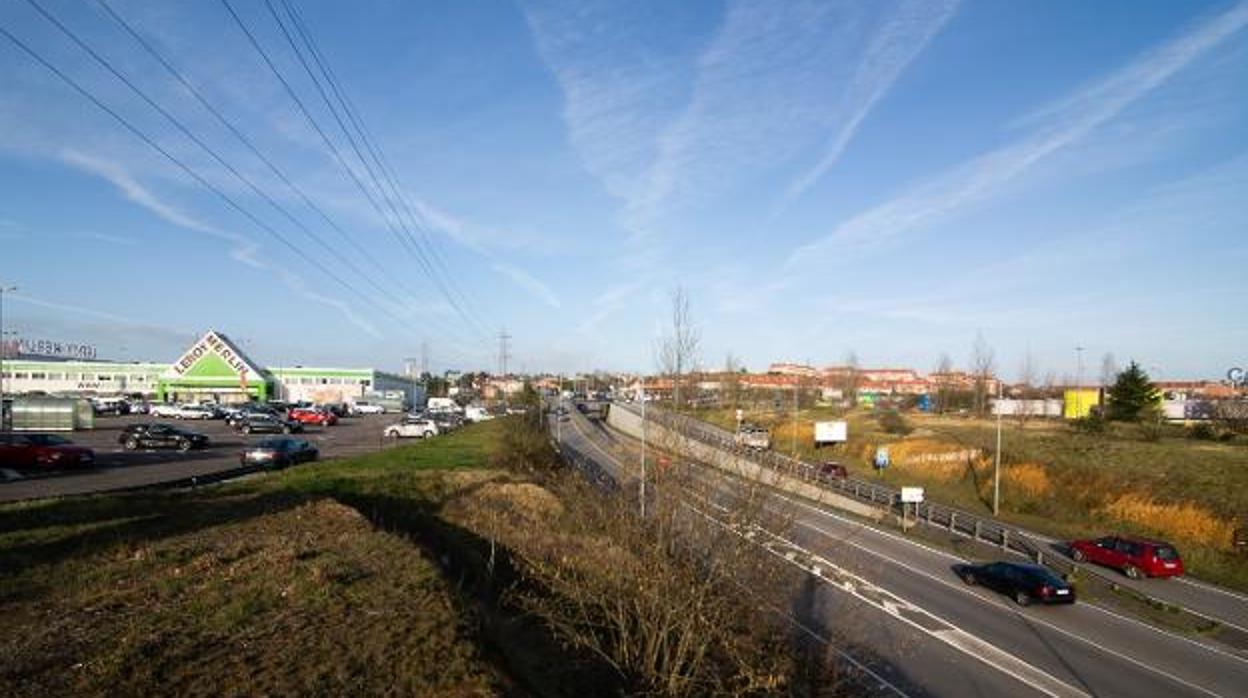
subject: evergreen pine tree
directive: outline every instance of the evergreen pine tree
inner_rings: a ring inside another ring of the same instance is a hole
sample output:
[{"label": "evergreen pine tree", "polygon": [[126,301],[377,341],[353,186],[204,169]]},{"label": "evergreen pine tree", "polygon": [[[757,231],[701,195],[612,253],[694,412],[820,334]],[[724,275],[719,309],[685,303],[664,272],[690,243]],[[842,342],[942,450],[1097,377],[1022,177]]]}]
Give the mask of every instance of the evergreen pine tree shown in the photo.
[{"label": "evergreen pine tree", "polygon": [[1135,421],[1149,414],[1150,410],[1157,409],[1160,405],[1161,395],[1151,381],[1147,373],[1133,360],[1127,368],[1118,374],[1115,383],[1108,391],[1108,415],[1110,419],[1121,421]]}]

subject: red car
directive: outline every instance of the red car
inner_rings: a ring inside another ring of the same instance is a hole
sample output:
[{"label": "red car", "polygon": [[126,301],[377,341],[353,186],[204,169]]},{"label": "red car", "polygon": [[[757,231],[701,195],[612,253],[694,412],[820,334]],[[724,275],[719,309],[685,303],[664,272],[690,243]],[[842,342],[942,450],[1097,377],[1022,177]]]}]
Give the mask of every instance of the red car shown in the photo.
[{"label": "red car", "polygon": [[1119,569],[1130,578],[1151,577],[1176,577],[1184,574],[1183,563],[1175,547],[1167,542],[1149,539],[1118,536],[1109,536],[1094,540],[1073,540],[1069,545],[1073,559],[1078,562],[1090,562]]},{"label": "red car", "polygon": [[75,445],[69,440],[57,435],[33,433],[7,433],[0,433],[0,466],[20,470],[43,469],[53,469],[94,466],[95,454],[92,449]]},{"label": "red car", "polygon": [[846,479],[848,476],[848,471],[845,466],[837,462],[831,461],[827,461],[821,465],[819,473],[821,479]]},{"label": "red car", "polygon": [[306,425],[312,425],[329,426],[337,423],[337,417],[331,413],[311,408],[296,408],[289,411],[288,415],[289,419]]}]

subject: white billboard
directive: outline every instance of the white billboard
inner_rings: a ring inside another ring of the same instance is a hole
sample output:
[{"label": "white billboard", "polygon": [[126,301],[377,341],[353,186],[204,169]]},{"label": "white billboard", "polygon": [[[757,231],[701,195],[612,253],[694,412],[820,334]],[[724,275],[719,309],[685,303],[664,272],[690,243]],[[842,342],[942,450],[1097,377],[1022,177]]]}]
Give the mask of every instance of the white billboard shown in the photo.
[{"label": "white billboard", "polygon": [[847,421],[821,421],[815,423],[814,437],[816,445],[842,443],[847,441]]}]

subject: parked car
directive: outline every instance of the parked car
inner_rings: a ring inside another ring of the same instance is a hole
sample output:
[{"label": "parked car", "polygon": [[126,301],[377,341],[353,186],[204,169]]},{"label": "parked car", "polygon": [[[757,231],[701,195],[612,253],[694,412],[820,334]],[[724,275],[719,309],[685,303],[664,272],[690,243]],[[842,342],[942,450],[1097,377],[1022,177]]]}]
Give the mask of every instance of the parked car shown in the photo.
[{"label": "parked car", "polygon": [[266,467],[283,467],[301,462],[316,461],[319,457],[319,450],[306,440],[291,438],[273,438],[263,440],[244,448],[240,454],[240,464],[245,465],[257,464]]},{"label": "parked car", "polygon": [[351,406],[351,410],[352,414],[385,414],[387,410],[385,406],[365,401],[356,401]]},{"label": "parked car", "polygon": [[153,406],[150,412],[151,416],[179,419],[198,419],[203,420],[215,418],[215,410],[200,405],[178,404],[162,404]]},{"label": "parked car", "polygon": [[432,412],[426,415],[426,418],[434,422],[438,427],[440,432],[447,432],[452,431],[462,426],[465,420],[457,414],[446,412]]},{"label": "parked car", "polygon": [[837,462],[827,461],[820,466],[819,473],[821,479],[845,479],[849,476],[847,468],[844,465]]},{"label": "parked car", "polygon": [[173,418],[180,408],[179,405],[172,403],[157,403],[151,405],[149,409],[148,414],[153,417],[160,417]]},{"label": "parked car", "polygon": [[303,431],[303,426],[298,422],[266,414],[250,414],[236,421],[236,427],[242,434],[259,433],[279,433],[288,434]]},{"label": "parked car", "polygon": [[342,418],[349,415],[349,411],[346,405],[342,403],[330,403],[319,406],[319,409],[332,413],[335,417]]},{"label": "parked car", "polygon": [[137,401],[129,401],[129,413],[136,415],[144,415],[149,414],[151,408],[150,404],[144,401]]},{"label": "parked car", "polygon": [[398,423],[386,427],[383,433],[386,437],[397,438],[413,437],[418,438],[430,438],[440,433],[439,425],[431,419],[425,418],[413,418],[409,417]]},{"label": "parked car", "polygon": [[18,470],[41,469],[54,469],[80,467],[92,467],[95,462],[95,453],[91,448],[75,445],[69,440],[59,435],[34,433],[10,433],[0,433],[0,466]]},{"label": "parked car", "polygon": [[288,418],[293,421],[306,425],[310,424],[324,426],[329,426],[337,423],[337,418],[332,413],[313,408],[294,408],[289,411]]},{"label": "parked car", "polygon": [[747,424],[741,426],[734,437],[735,444],[741,447],[758,450],[765,450],[770,448],[771,443],[769,431],[762,427]]},{"label": "parked car", "polygon": [[176,448],[184,453],[194,448],[202,448],[208,446],[209,440],[206,435],[163,423],[154,424],[137,424],[127,426],[118,437],[119,443],[128,450],[135,450],[139,448]]},{"label": "parked car", "polygon": [[1184,574],[1183,563],[1175,547],[1166,541],[1118,536],[1109,536],[1094,540],[1078,540],[1068,543],[1072,558],[1078,562],[1090,562],[1118,569],[1130,578],[1151,577],[1176,577]]},{"label": "parked car", "polygon": [[1049,604],[1073,604],[1076,599],[1075,588],[1048,568],[1038,564],[1011,562],[993,562],[979,565],[958,565],[955,570],[959,577],[968,585],[978,584],[1013,597],[1019,605],[1026,606],[1034,602]]},{"label": "parked car", "polygon": [[267,404],[253,403],[244,403],[237,406],[236,410],[226,415],[226,421],[229,426],[236,427],[247,417],[253,415],[266,415],[281,419],[284,413],[280,413],[275,409]]}]

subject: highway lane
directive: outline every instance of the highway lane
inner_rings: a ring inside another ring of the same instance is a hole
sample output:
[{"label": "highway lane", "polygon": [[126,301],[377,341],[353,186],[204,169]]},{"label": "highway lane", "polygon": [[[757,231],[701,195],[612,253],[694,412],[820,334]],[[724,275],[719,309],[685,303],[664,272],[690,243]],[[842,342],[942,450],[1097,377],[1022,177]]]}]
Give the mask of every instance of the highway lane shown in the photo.
[{"label": "highway lane", "polygon": [[[986,590],[964,587],[950,571],[957,558],[796,500],[785,503],[793,522],[788,538],[848,571],[871,579],[909,602],[955,623],[963,630],[1030,662],[1047,674],[1094,695],[1243,695],[1248,682],[1248,662],[1234,653],[1159,630],[1135,620],[1082,603],[1072,607],[1022,609]],[[731,487],[720,473],[705,471],[704,480],[719,488]]]},{"label": "highway lane", "polygon": [[[1012,674],[968,656],[966,652],[936,638],[924,630],[893,618],[878,606],[849,594],[820,578],[811,578],[798,599],[766,599],[762,601],[796,627],[815,638],[860,671],[865,673],[878,695],[933,696],[1008,696],[1083,695],[1077,691],[1053,693],[1038,690]],[[623,462],[601,435],[594,435],[598,428],[574,413],[561,427],[561,446],[598,460],[602,468],[620,479],[624,488],[629,489],[627,483],[636,480],[636,468]]]},{"label": "highway lane", "polygon": [[[1102,573],[1122,586],[1130,588],[1162,601],[1179,606],[1201,615],[1244,631],[1248,633],[1248,595],[1214,585],[1192,578],[1172,580],[1162,579],[1147,579],[1133,580],[1110,568],[1096,568]],[[1027,532],[1029,536],[1039,541],[1045,541],[1051,544],[1055,552],[1061,552],[1061,542],[1038,533]],[[729,432],[709,423],[698,422],[699,428],[720,436],[730,436]],[[611,408],[621,407],[637,412],[635,406],[616,402]]]}]

